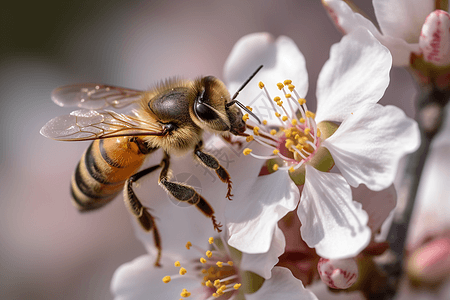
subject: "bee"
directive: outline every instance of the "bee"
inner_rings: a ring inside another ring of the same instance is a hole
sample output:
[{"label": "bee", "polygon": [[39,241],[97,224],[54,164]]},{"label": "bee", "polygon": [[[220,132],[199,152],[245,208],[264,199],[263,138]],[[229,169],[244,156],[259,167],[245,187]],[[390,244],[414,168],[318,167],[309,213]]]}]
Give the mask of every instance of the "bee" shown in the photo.
[{"label": "bee", "polygon": [[[154,217],[138,198],[133,189],[133,183],[157,169],[161,169],[158,184],[177,200],[194,205],[205,215],[211,219],[215,230],[220,231],[221,224],[216,221],[213,208],[205,199],[190,186],[170,180],[170,158],[172,154],[180,155],[193,150],[194,157],[204,166],[215,171],[220,180],[228,185],[226,198],[231,199],[232,182],[228,173],[215,157],[203,151],[202,135],[205,130],[220,135],[229,140],[231,134],[245,136],[246,125],[240,107],[258,120],[252,112],[236,99],[239,93],[263,66],[260,66],[242,85],[232,98],[224,83],[215,77],[211,76],[202,77],[192,81],[173,78],[161,83],[151,90],[144,91],[99,84],[81,84],[59,87],[52,92],[52,100],[60,106],[75,106],[81,108],[70,113],[50,120],[40,131],[43,136],[62,141],[92,141],[76,167],[71,180],[71,192],[73,205],[81,212],[98,209],[113,200],[122,190],[125,204],[145,231],[153,232],[154,242],[158,252],[155,265],[159,266],[162,251],[161,240]],[[162,149],[164,154],[160,164],[140,170],[146,158],[158,149]],[[126,113],[117,112],[123,109],[129,109]]]}]

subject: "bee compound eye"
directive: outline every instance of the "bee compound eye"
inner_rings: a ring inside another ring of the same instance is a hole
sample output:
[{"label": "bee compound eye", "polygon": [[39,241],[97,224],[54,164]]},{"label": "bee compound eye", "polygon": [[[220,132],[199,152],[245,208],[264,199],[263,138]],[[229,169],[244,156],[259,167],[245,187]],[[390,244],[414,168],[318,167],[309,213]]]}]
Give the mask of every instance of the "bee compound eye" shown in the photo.
[{"label": "bee compound eye", "polygon": [[210,121],[219,118],[216,112],[208,105],[197,101],[194,107],[194,110],[198,118],[204,121]]}]

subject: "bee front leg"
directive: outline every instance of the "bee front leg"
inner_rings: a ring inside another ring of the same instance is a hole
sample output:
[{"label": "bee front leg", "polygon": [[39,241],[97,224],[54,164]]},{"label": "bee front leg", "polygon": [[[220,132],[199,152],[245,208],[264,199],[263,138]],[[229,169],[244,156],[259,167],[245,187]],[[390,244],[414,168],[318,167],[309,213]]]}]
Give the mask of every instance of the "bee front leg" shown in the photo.
[{"label": "bee front leg", "polygon": [[162,253],[161,239],[153,216],[149,213],[147,208],[143,206],[133,191],[132,184],[142,177],[152,172],[161,167],[161,165],[157,165],[143,170],[133,175],[126,180],[124,190],[124,200],[125,204],[131,213],[138,219],[139,223],[145,231],[149,231],[153,230],[154,242],[158,252],[157,257],[155,262],[155,266],[160,266],[161,253]]},{"label": "bee front leg", "polygon": [[228,188],[226,197],[230,200],[232,200],[232,198],[233,194],[231,194],[232,186],[232,182],[230,176],[226,170],[220,165],[218,160],[213,156],[202,151],[203,142],[201,140],[196,146],[194,152],[194,153],[198,158],[203,165],[211,169],[215,170],[216,174],[217,174],[221,181],[228,184]]},{"label": "bee front leg", "polygon": [[160,174],[159,183],[169,194],[179,201],[185,202],[194,205],[203,212],[206,216],[210,217],[213,223],[214,229],[221,233],[221,229],[222,225],[216,221],[214,214],[214,210],[207,201],[190,186],[183,184],[169,181],[169,176],[170,156],[166,153],[161,163],[162,165],[162,170]]}]

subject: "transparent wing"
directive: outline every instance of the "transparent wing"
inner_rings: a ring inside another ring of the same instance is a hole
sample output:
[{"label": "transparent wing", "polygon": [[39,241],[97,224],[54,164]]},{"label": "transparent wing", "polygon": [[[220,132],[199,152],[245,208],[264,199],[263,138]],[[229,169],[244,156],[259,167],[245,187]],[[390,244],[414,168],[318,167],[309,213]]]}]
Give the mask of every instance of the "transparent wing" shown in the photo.
[{"label": "transparent wing", "polygon": [[59,116],[51,120],[42,128],[40,132],[43,136],[57,140],[68,141],[73,141],[90,140],[113,137],[128,136],[142,136],[155,135],[159,136],[164,134],[163,128],[158,123],[145,121],[138,117],[136,112],[134,116],[122,114],[107,110],[101,111],[87,110],[86,109],[74,111],[68,115]]},{"label": "transparent wing", "polygon": [[127,106],[138,101],[144,92],[136,90],[119,87],[100,84],[86,83],[82,84],[68,85],[60,87],[53,90],[51,96],[52,100],[59,106],[76,107],[97,110],[108,108],[106,107],[121,108]]}]

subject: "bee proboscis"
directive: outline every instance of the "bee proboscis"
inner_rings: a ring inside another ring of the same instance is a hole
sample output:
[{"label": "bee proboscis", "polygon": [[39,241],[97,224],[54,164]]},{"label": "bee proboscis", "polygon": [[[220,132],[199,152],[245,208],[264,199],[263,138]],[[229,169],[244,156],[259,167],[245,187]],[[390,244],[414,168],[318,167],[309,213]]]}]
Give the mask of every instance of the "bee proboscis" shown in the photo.
[{"label": "bee proboscis", "polygon": [[[45,137],[65,141],[93,141],[83,155],[74,172],[71,182],[71,192],[74,205],[81,211],[89,211],[102,207],[113,199],[123,190],[124,200],[127,207],[146,231],[153,231],[155,245],[158,251],[155,265],[159,265],[162,249],[160,236],[154,218],[142,204],[133,190],[133,182],[161,167],[158,184],[177,200],[194,205],[207,216],[211,218],[214,228],[219,232],[221,225],[215,219],[214,210],[206,200],[190,186],[170,181],[169,172],[171,154],[181,154],[193,149],[194,157],[198,159],[202,165],[215,171],[220,180],[228,185],[227,198],[231,200],[232,182],[228,173],[215,157],[203,151],[202,135],[204,130],[227,137],[231,134],[236,135],[245,135],[246,125],[242,119],[243,115],[237,104],[258,120],[252,112],[235,99],[239,93],[263,66],[260,66],[231,98],[224,82],[212,76],[202,77],[192,81],[175,79],[170,79],[147,91],[142,91],[100,84],[79,84],[60,87],[52,91],[52,101],[61,106],[75,106],[81,108],[67,115],[60,116],[49,121],[40,131]],[[140,170],[146,158],[152,153],[161,148],[165,154],[160,164]],[[107,108],[121,109],[130,105],[138,106],[126,113],[120,113]]]}]

